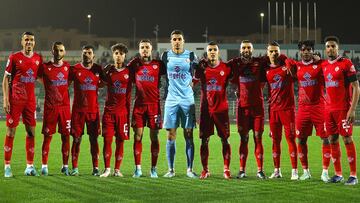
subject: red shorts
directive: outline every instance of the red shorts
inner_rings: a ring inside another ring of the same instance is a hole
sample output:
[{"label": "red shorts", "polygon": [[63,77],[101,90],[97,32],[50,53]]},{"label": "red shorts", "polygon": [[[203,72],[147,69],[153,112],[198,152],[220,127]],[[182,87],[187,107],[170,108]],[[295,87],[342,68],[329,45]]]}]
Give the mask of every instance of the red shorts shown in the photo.
[{"label": "red shorts", "polygon": [[14,128],[18,126],[20,120],[20,116],[22,116],[23,123],[26,125],[34,127],[36,126],[36,104],[34,103],[25,103],[23,104],[10,104],[10,114],[7,114],[6,117],[6,123],[7,127],[12,128]]},{"label": "red shorts", "polygon": [[249,107],[238,107],[237,112],[237,121],[238,131],[240,135],[247,135],[251,129],[252,130],[261,133],[264,131],[264,107],[262,106],[251,106]]},{"label": "red shorts", "polygon": [[56,125],[58,125],[58,132],[62,135],[68,135],[70,134],[71,124],[71,119],[70,106],[66,107],[45,108],[44,109],[43,122],[42,133],[45,135],[51,135],[56,133]]},{"label": "red shorts", "polygon": [[218,136],[225,139],[229,137],[230,135],[230,128],[228,111],[220,112],[215,112],[211,113],[207,111],[202,111],[200,114],[200,138],[207,138],[214,134],[214,126],[215,124],[217,130]]},{"label": "red shorts", "polygon": [[93,136],[98,136],[100,133],[100,125],[99,112],[95,113],[79,112],[74,111],[72,112],[71,125],[71,135],[74,137],[80,137],[84,134],[84,130],[85,124],[86,123],[87,130],[87,134]]},{"label": "red shorts", "polygon": [[299,138],[305,138],[312,135],[312,129],[314,125],[316,131],[316,135],[322,138],[324,138],[328,137],[326,134],[325,128],[324,111],[324,105],[303,105],[305,106],[300,105],[296,116],[296,136]]},{"label": "red shorts", "polygon": [[162,127],[162,123],[160,106],[159,102],[155,104],[147,104],[139,105],[135,104],[133,111],[132,122],[132,127],[135,128],[142,128],[146,126],[150,128],[155,130],[163,128]]},{"label": "red shorts", "polygon": [[128,115],[123,113],[123,114],[116,113],[104,112],[102,119],[102,134],[104,137],[113,136],[119,137],[122,140],[129,140],[129,120]]},{"label": "red shorts", "polygon": [[348,124],[346,121],[347,110],[339,110],[337,111],[326,111],[325,114],[325,120],[326,132],[328,136],[332,135],[339,134],[343,136],[352,136],[353,125],[352,123]]},{"label": "red shorts", "polygon": [[282,132],[282,126],[284,126],[285,134],[286,137],[291,138],[295,138],[295,113],[294,109],[287,109],[289,110],[275,111],[270,111],[269,116],[270,134],[273,139],[277,138],[281,140]]}]

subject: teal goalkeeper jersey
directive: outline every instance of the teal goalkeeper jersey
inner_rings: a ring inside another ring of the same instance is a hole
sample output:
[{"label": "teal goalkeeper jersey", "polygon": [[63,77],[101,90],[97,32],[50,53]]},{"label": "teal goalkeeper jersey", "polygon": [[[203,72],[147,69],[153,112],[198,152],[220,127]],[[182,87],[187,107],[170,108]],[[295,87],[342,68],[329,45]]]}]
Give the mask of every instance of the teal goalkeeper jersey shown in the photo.
[{"label": "teal goalkeeper jersey", "polygon": [[177,104],[185,102],[190,104],[194,104],[194,96],[192,87],[193,67],[197,62],[195,54],[193,56],[193,60],[191,61],[191,55],[189,50],[184,50],[184,52],[180,54],[176,54],[171,50],[167,52],[167,59],[164,60],[165,64],[166,62],[167,72],[168,87],[166,101],[169,105],[170,103]]}]

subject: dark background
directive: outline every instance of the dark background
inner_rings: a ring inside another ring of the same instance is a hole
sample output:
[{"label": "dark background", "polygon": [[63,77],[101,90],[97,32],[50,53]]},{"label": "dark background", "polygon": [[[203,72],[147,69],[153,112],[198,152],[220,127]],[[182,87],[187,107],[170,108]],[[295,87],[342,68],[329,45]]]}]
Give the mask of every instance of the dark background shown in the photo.
[{"label": "dark background", "polygon": [[[39,26],[50,26],[54,28],[78,28],[82,33],[87,33],[88,22],[86,17],[87,13],[92,15],[91,34],[107,37],[113,36],[132,37],[133,33],[133,22],[132,18],[136,18],[137,28],[137,37],[153,37],[154,25],[159,24],[159,37],[167,37],[171,31],[176,28],[184,31],[188,41],[196,42],[203,41],[202,35],[208,25],[209,35],[246,35],[251,33],[260,32],[260,12],[265,12],[264,25],[264,30],[266,34],[268,25],[267,12],[267,0],[250,0],[246,1],[234,0],[209,0],[205,1],[201,0],[168,1],[162,0],[145,1],[125,0],[61,0],[56,1],[50,0],[0,0],[0,29],[17,28],[31,28]],[[339,37],[342,43],[360,44],[360,30],[359,26],[360,14],[360,2],[355,0],[331,1],[322,1],[317,1],[317,26],[322,28],[322,37],[329,35],[335,35]],[[306,26],[306,1],[302,1],[302,26]],[[295,26],[298,26],[298,1],[294,0]],[[313,1],[310,1],[310,28],[313,28]],[[279,24],[283,24],[282,11],[283,1],[279,1]],[[272,1],[272,23],[275,24],[275,1]],[[287,9],[287,19],[290,15],[290,1],[286,1]]]}]

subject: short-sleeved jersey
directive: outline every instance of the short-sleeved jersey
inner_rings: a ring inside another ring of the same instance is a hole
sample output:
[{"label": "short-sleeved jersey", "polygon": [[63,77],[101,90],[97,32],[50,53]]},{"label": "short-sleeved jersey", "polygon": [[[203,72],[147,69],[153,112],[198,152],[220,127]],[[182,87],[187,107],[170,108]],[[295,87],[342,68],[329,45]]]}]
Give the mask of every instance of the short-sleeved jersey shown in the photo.
[{"label": "short-sleeved jersey", "polygon": [[[193,68],[192,66],[195,62],[191,62],[190,57],[190,50],[184,50],[184,52],[180,54],[176,54],[171,50],[167,52],[167,59],[163,60],[166,66],[168,85],[166,101],[171,102],[177,104],[183,102],[194,103],[194,96],[192,86],[192,80],[193,76],[192,74]],[[196,62],[196,56],[195,57],[194,57]]]},{"label": "short-sleeved jersey", "polygon": [[207,66],[204,70],[203,68],[199,68],[195,70],[195,78],[199,79],[201,83],[201,105],[207,105],[209,112],[223,112],[228,110],[228,102],[226,92],[227,83],[231,76],[231,69],[225,63],[221,62],[215,67]]},{"label": "short-sleeved jersey", "polygon": [[162,75],[166,74],[166,70],[164,65],[162,61],[158,60],[153,60],[148,63],[142,62],[139,58],[135,58],[129,62],[128,66],[133,74],[136,87],[135,104],[149,104],[158,103],[160,100],[160,90],[159,92],[160,84],[160,79]]},{"label": "short-sleeved jersey", "polygon": [[237,85],[238,90],[239,94],[239,98],[238,102],[240,107],[259,106],[263,106],[264,99],[263,98],[263,84],[266,80],[264,66],[263,68],[264,61],[260,58],[254,57],[247,63],[243,62],[241,58],[238,57],[231,60],[227,63],[231,68],[234,75],[232,82]]},{"label": "short-sleeved jersey", "polygon": [[285,65],[281,66],[275,66],[271,65],[266,71],[266,77],[268,82],[269,98],[269,106],[271,111],[287,110],[295,108],[294,95],[294,88],[293,77],[289,73],[287,68]]},{"label": "short-sleeved jersey", "polygon": [[50,61],[51,62],[44,63],[39,69],[38,73],[38,77],[43,79],[44,86],[45,90],[45,99],[44,106],[45,108],[68,107],[70,106],[69,88],[69,84],[68,80],[69,78],[70,66],[66,61],[61,64],[57,65]]},{"label": "short-sleeved jersey", "polygon": [[5,70],[5,74],[11,75],[11,79],[10,83],[9,96],[10,103],[18,103],[20,104],[32,102],[34,103],[36,102],[35,95],[35,83],[37,75],[38,69],[42,63],[42,57],[38,54],[34,52],[31,56],[27,56],[21,51],[10,55]]},{"label": "short-sleeved jersey", "polygon": [[324,81],[323,74],[320,62],[315,62],[312,60],[308,62],[300,61],[296,61],[292,60],[290,64],[294,64],[296,72],[296,77],[298,81],[298,105],[311,105],[324,104],[325,100],[324,95]]},{"label": "short-sleeved jersey", "polygon": [[332,61],[328,60],[322,62],[322,68],[325,82],[326,92],[326,104],[329,110],[349,110],[351,103],[351,93],[352,95],[350,83],[357,80],[356,75],[356,70],[354,66],[350,60],[342,57],[339,57]]},{"label": "short-sleeved jersey", "polygon": [[116,69],[113,65],[105,72],[105,81],[107,85],[107,98],[105,103],[104,112],[130,114],[131,90],[132,84],[129,68],[125,68],[120,70]]},{"label": "short-sleeved jersey", "polygon": [[73,104],[72,111],[81,112],[92,113],[96,113],[99,111],[98,100],[98,88],[102,78],[104,81],[104,76],[103,71],[101,66],[97,64],[93,64],[92,68],[87,68],[82,65],[82,63],[79,63],[71,67],[70,79],[74,81],[74,99]]}]

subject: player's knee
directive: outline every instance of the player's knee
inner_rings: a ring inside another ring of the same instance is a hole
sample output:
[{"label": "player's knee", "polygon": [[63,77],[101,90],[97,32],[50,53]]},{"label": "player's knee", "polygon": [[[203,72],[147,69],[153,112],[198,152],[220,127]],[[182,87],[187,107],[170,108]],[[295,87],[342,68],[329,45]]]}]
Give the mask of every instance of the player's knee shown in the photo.
[{"label": "player's knee", "polygon": [[262,139],[262,136],[263,132],[261,131],[255,131],[254,134],[254,138],[257,139]]},{"label": "player's knee", "polygon": [[241,142],[248,143],[249,135],[248,137],[248,133],[247,135],[241,135]]},{"label": "player's knee", "polygon": [[202,145],[208,145],[209,141],[209,140],[208,136],[207,138],[202,138],[201,141]]},{"label": "player's knee", "polygon": [[74,143],[81,143],[82,138],[80,137],[74,137],[73,140]]},{"label": "player's knee", "polygon": [[13,137],[15,136],[16,128],[7,128],[6,136]]},{"label": "player's knee", "polygon": [[221,139],[222,145],[228,145],[229,143],[228,139],[223,138]]},{"label": "player's knee", "polygon": [[298,139],[298,144],[302,145],[306,145],[307,141],[306,139]]},{"label": "player's knee", "polygon": [[337,135],[334,135],[330,136],[330,143],[333,144],[338,143],[338,140],[339,136]]},{"label": "player's knee", "polygon": [[135,133],[134,138],[135,141],[141,141],[142,139],[142,135],[140,134]]},{"label": "player's knee", "polygon": [[329,138],[322,138],[322,141],[324,145],[329,145],[330,143],[330,142]]},{"label": "player's knee", "polygon": [[175,140],[176,138],[176,129],[167,129],[167,134],[168,140]]},{"label": "player's knee", "polygon": [[344,143],[346,144],[350,144],[354,141],[353,140],[351,136],[344,136],[343,139]]}]

